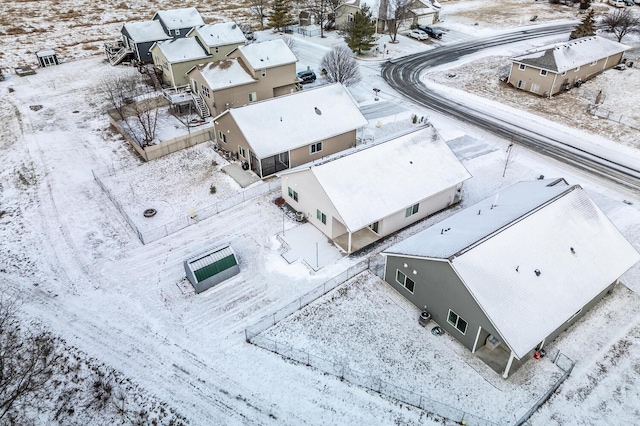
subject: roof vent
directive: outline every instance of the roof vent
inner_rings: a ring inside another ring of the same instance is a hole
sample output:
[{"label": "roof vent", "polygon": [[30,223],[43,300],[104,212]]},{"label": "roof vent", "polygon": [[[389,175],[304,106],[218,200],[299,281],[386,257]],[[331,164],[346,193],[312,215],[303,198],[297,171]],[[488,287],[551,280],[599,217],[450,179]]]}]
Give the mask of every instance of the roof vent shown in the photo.
[{"label": "roof vent", "polygon": [[539,269],[535,269],[535,271],[534,271],[536,275],[536,276],[540,276],[541,274],[540,270]]},{"label": "roof vent", "polygon": [[238,28],[236,27],[238,26],[234,23],[231,28],[234,29]]},{"label": "roof vent", "polygon": [[572,247],[570,247],[570,249],[571,253],[575,255],[576,253],[575,249]]},{"label": "roof vent", "polygon": [[322,114],[321,110],[317,107],[315,107],[315,110],[316,114],[321,115],[322,115]]}]

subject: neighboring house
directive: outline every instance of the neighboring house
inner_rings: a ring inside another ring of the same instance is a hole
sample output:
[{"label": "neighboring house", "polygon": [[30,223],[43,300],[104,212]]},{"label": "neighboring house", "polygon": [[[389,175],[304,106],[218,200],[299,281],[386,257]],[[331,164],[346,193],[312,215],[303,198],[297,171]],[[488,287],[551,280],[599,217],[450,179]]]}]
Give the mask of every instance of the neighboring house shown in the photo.
[{"label": "neighboring house", "polygon": [[[401,21],[399,27],[400,30],[408,29],[413,25],[430,25],[436,23],[440,18],[441,5],[435,0],[414,0],[411,4],[409,10],[409,16]],[[390,0],[355,0],[361,7],[367,4],[370,8],[372,12],[372,17],[376,19],[377,25],[377,32],[382,33],[388,31],[387,19],[391,19],[394,15],[395,7],[394,2]],[[347,15],[347,22],[351,19],[350,15]],[[346,13],[352,13],[350,10]]]},{"label": "neighboring house", "polygon": [[577,39],[532,53],[513,58],[507,82],[518,89],[525,90],[546,97],[550,97],[563,91],[569,90],[573,85],[578,84],[591,78],[597,74],[616,65],[621,61],[623,54],[630,47],[598,36],[590,36]]},{"label": "neighboring house", "polygon": [[360,0],[348,0],[338,6],[333,13],[329,15],[328,19],[335,22],[335,28],[341,30],[345,30],[348,24],[354,20],[354,16],[360,9]]},{"label": "neighboring house", "polygon": [[519,182],[480,202],[385,250],[385,280],[418,308],[427,310],[440,326],[505,378],[538,351],[547,345],[594,306],[615,286],[619,277],[640,260],[640,256],[579,185],[569,186],[563,179]]},{"label": "neighboring house", "polygon": [[197,100],[197,104],[204,103],[206,108],[197,107],[201,116],[217,115],[230,108],[244,105],[248,103],[271,98],[290,93],[295,90],[297,81],[295,64],[298,60],[283,40],[279,39],[240,47],[229,54],[229,58],[223,60],[195,66],[186,73],[190,82],[193,94],[202,101]]},{"label": "neighboring house", "polygon": [[186,73],[193,67],[201,63],[210,62],[211,55],[209,55],[196,37],[188,37],[171,40],[158,42],[150,48],[154,64],[162,68],[162,77],[163,83],[174,88],[190,84]]},{"label": "neighboring house", "polygon": [[236,48],[245,44],[247,40],[244,34],[238,25],[234,22],[209,24],[193,28],[192,30],[187,33],[187,37],[195,37],[199,40],[206,51],[211,57],[212,61],[224,59],[228,54]]},{"label": "neighboring house", "polygon": [[356,142],[356,131],[368,123],[356,103],[344,86],[339,83],[278,97],[227,110],[214,118],[214,125],[219,146],[229,151],[236,152],[240,160],[247,161],[251,169],[262,178],[283,170],[300,165],[355,146]]},{"label": "neighboring house", "polygon": [[152,62],[152,56],[150,50],[154,43],[171,39],[172,37],[166,34],[162,26],[159,21],[154,20],[150,21],[126,23],[121,30],[124,46],[132,52],[134,59],[141,62],[146,63]]},{"label": "neighboring house", "polygon": [[440,17],[440,12],[441,8],[437,1],[423,0],[415,0],[411,6],[410,10],[411,18],[407,21],[411,25],[431,25],[437,23]]},{"label": "neighboring house", "polygon": [[432,128],[426,128],[385,142],[370,146],[341,157],[283,172],[281,176],[282,196],[293,209],[304,214],[306,219],[326,235],[346,253],[352,253],[392,233],[460,201],[462,185],[471,175]]},{"label": "neighboring house", "polygon": [[204,21],[197,9],[193,7],[188,8],[174,9],[156,12],[152,18],[154,20],[158,20],[166,33],[174,38],[180,38],[185,37],[192,28],[205,25]]}]

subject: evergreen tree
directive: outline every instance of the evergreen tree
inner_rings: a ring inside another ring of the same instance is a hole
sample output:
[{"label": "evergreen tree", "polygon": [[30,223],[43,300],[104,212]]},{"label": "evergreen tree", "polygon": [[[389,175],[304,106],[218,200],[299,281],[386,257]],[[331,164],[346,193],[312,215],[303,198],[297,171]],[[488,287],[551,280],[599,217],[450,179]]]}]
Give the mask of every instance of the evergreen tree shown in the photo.
[{"label": "evergreen tree", "polygon": [[375,38],[374,38],[376,22],[372,19],[372,15],[368,5],[364,5],[354,16],[354,20],[350,22],[347,28],[347,34],[344,40],[352,51],[357,54],[361,54],[363,50],[368,50],[375,46]]},{"label": "evergreen tree", "polygon": [[291,8],[288,0],[274,0],[273,3],[272,11],[269,15],[268,25],[276,31],[282,31],[286,27],[292,24],[293,21],[290,12]]},{"label": "evergreen tree", "polygon": [[594,13],[593,9],[590,9],[580,25],[575,27],[571,33],[569,39],[571,40],[583,37],[592,36],[596,34],[595,24],[594,19]]}]

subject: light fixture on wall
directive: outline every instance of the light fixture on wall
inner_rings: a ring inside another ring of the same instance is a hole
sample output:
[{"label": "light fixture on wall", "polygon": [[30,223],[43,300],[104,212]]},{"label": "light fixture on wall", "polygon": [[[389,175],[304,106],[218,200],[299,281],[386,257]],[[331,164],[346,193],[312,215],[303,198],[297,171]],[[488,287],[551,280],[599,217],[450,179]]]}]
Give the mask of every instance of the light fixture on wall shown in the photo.
[{"label": "light fixture on wall", "polygon": [[407,268],[408,267],[407,263],[404,263],[404,267]]}]

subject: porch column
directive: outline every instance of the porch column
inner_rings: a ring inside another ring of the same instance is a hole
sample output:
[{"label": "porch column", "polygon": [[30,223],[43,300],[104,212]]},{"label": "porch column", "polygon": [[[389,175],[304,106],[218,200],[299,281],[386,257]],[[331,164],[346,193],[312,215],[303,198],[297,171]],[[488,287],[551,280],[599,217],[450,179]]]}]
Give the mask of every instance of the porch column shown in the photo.
[{"label": "porch column", "polygon": [[478,329],[476,337],[472,351],[472,353],[475,353],[476,349],[477,349],[477,345],[479,337],[481,330],[481,326],[479,326]]},{"label": "porch column", "polygon": [[348,251],[347,249],[348,254],[351,253],[352,238],[352,234],[349,230],[348,232]]},{"label": "porch column", "polygon": [[507,365],[503,374],[503,378],[507,378],[514,358],[515,356],[515,355],[512,350],[510,353],[510,356]]}]

